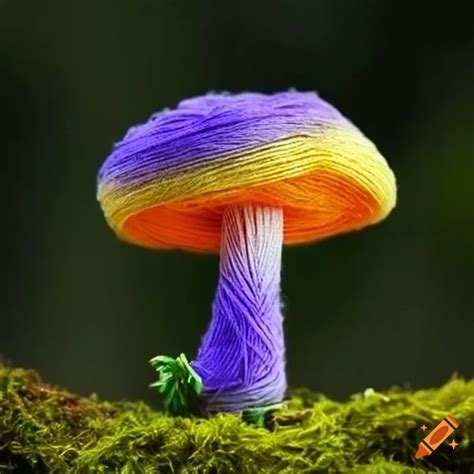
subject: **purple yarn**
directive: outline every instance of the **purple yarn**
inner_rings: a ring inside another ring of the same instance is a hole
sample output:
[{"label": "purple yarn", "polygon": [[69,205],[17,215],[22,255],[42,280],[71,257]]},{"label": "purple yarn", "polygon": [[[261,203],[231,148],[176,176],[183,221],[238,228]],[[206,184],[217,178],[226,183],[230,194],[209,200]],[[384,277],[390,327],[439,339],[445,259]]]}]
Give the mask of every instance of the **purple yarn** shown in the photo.
[{"label": "purple yarn", "polygon": [[280,291],[281,256],[283,237],[283,210],[250,205],[245,207],[229,207],[223,216],[220,273],[220,277],[213,307],[213,317],[196,359],[192,365],[203,381],[203,393],[209,412],[224,411],[238,412],[246,408],[282,402],[286,389],[285,362]]},{"label": "purple yarn", "polygon": [[176,172],[198,167],[207,163],[230,159],[238,153],[247,150],[266,145],[273,141],[291,136],[307,134],[313,136],[324,133],[328,121],[334,126],[338,123],[347,128],[349,122],[336,109],[312,92],[289,91],[270,95],[257,93],[227,94],[212,94],[183,101],[174,110],[166,110],[153,115],[148,122],[131,128],[122,141],[116,144],[112,153],[101,168],[98,178],[100,184],[112,184],[116,187],[146,182]]}]

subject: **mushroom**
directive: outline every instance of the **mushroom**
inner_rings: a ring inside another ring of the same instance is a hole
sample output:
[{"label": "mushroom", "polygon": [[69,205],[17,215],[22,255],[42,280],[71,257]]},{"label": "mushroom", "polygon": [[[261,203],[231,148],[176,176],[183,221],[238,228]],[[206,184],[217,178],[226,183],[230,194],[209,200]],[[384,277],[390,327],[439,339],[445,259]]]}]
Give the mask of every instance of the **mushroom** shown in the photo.
[{"label": "mushroom", "polygon": [[130,129],[102,166],[98,178],[98,197],[107,220],[118,236],[131,243],[155,249],[173,249],[220,254],[220,275],[212,311],[212,320],[195,359],[190,364],[182,353],[177,359],[159,355],[151,361],[161,377],[154,385],[165,395],[168,410],[174,414],[228,411],[242,412],[252,419],[280,406],[287,390],[280,281],[282,245],[312,242],[338,234],[354,231],[384,219],[396,204],[396,185],[393,173],[373,143],[335,109],[313,92],[288,91],[269,95],[257,93],[223,94],[214,93],[183,101],[173,110],[166,110],[152,116],[148,122]]}]

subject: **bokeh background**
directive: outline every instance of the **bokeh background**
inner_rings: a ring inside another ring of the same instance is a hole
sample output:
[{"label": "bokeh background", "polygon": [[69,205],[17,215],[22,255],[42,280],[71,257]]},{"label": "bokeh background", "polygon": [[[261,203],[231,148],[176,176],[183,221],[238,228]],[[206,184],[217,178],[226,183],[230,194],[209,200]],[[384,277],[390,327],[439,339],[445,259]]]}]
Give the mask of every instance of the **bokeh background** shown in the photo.
[{"label": "bokeh background", "polygon": [[217,277],[218,257],[171,252],[154,252],[120,243],[106,225],[95,197],[95,178],[99,166],[130,125],[145,121],[151,113],[207,91],[277,91],[292,88],[317,91],[350,118],[376,143],[396,173],[399,186],[399,205],[386,222],[362,232],[284,251],[283,273],[289,381],[293,387],[305,385],[341,400],[370,386],[381,390],[394,384],[421,387],[443,384],[455,371],[469,378],[474,375],[474,93],[474,49],[471,2],[426,2],[301,0],[297,1],[115,0],[68,2],[61,0],[0,0],[0,129],[4,187],[6,191],[2,253],[4,299],[1,306],[0,353],[15,365],[35,368],[48,380],[83,394],[98,392],[103,398],[156,400],[146,385],[155,379],[146,361],[155,354],[195,353],[207,325]]}]

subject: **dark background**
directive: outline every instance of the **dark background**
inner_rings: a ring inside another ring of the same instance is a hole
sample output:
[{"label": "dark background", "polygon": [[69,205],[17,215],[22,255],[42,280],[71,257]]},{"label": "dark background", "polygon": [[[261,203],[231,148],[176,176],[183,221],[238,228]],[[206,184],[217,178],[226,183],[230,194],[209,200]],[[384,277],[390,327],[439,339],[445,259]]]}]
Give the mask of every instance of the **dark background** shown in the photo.
[{"label": "dark background", "polygon": [[42,1],[0,0],[0,127],[3,183],[6,193],[2,254],[5,294],[1,308],[0,353],[15,365],[36,368],[48,380],[84,394],[96,391],[103,397],[154,400],[146,385],[155,378],[146,360],[157,354],[195,353],[209,320],[219,258],[174,252],[154,252],[120,243],[106,225],[95,197],[95,178],[99,166],[130,125],[145,121],[152,112],[175,105],[179,100],[214,90],[240,91],[316,90],[349,117],[376,143],[396,173],[399,187],[399,206],[385,222],[362,232],[284,251],[283,272],[289,381],[294,386],[305,385],[339,399],[369,387],[381,389],[397,384],[419,387],[443,384],[455,371],[469,378],[474,375],[474,197],[473,186],[474,158],[474,49],[471,2],[375,1],[183,1],[160,0]]}]

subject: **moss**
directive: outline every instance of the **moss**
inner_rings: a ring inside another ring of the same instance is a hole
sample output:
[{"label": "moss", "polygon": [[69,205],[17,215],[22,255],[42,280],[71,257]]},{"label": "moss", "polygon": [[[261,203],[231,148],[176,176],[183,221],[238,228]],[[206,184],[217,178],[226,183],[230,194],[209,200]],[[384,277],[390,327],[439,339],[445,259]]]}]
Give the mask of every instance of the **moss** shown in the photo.
[{"label": "moss", "polygon": [[[138,473],[171,472],[194,473],[264,473],[269,472],[288,473],[319,472],[418,473],[429,471],[473,472],[474,466],[474,380],[453,379],[438,389],[411,391],[395,388],[382,394],[369,390],[342,403],[302,390],[294,392],[286,409],[279,412],[268,421],[267,428],[256,428],[245,424],[237,416],[222,414],[209,419],[171,418],[142,403],[111,402],[101,401],[94,397],[80,397],[60,388],[45,384],[34,371],[0,367],[0,472],[98,472]],[[462,423],[455,436],[460,445],[455,451],[445,443],[432,456],[416,462],[414,452],[423,435],[419,427],[423,423],[433,428],[448,413]]]}]

